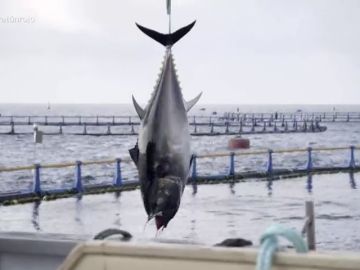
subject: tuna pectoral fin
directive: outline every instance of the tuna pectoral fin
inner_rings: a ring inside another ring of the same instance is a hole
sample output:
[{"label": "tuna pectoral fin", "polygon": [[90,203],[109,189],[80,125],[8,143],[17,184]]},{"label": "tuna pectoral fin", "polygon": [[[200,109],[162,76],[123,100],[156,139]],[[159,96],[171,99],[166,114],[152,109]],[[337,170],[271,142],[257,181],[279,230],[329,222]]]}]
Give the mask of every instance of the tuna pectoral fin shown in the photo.
[{"label": "tuna pectoral fin", "polygon": [[135,148],[129,149],[129,153],[131,158],[135,164],[136,165],[138,164],[139,152],[138,144],[137,144],[133,147]]},{"label": "tuna pectoral fin", "polygon": [[185,108],[187,112],[197,103],[200,98],[202,94],[202,91],[200,94],[193,99],[187,102],[185,102]]},{"label": "tuna pectoral fin", "polygon": [[173,33],[169,34],[163,34],[150,29],[144,27],[136,23],[137,27],[144,33],[153,39],[165,46],[171,46],[174,44],[190,31],[191,29],[194,25],[196,21],[195,21],[190,24],[180,29]]},{"label": "tuna pectoral fin", "polygon": [[141,107],[137,102],[134,97],[133,95],[132,98],[133,104],[138,115],[140,119],[141,120],[142,120],[145,114],[145,110],[141,108]]}]

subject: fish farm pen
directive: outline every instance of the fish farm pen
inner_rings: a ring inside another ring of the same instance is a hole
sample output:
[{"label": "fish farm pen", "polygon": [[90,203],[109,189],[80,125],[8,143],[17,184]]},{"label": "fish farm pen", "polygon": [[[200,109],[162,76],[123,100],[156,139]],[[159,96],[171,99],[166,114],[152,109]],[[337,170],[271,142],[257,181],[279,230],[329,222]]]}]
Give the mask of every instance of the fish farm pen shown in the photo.
[{"label": "fish farm pen", "polygon": [[[26,126],[38,125],[47,128],[42,133],[46,135],[60,135],[64,134],[75,135],[104,136],[114,135],[133,136],[138,135],[139,120],[137,116],[0,116],[1,135],[21,135],[33,133],[31,129],[26,129]],[[191,136],[207,136],[253,134],[299,133],[310,132],[323,132],[327,130],[326,126],[319,125],[321,121],[317,118],[304,117],[296,118],[285,118],[284,114],[281,119],[277,119],[268,115],[261,115],[253,114],[248,117],[245,115],[240,118],[239,115],[235,118],[227,116],[225,117],[203,116],[193,116],[189,117],[189,124],[193,127],[191,131]],[[66,130],[70,127],[81,127],[82,131],[72,131]],[[94,131],[94,127],[99,127],[95,130]],[[115,132],[112,127],[117,129]],[[355,117],[350,120],[354,121]]]},{"label": "fish farm pen", "polygon": [[[205,183],[236,182],[251,178],[259,178],[269,182],[269,189],[273,180],[308,175],[308,180],[307,187],[310,192],[312,188],[312,174],[348,172],[352,175],[351,185],[355,188],[356,184],[354,179],[352,173],[360,171],[360,167],[357,163],[355,156],[355,150],[360,148],[357,146],[351,146],[349,147],[316,148],[271,150],[248,151],[193,155],[192,167],[188,184],[192,184],[195,193],[197,189],[197,184]],[[80,161],[57,164],[36,164],[28,166],[6,167],[0,167],[0,174],[5,174],[10,172],[27,171],[33,171],[33,176],[32,189],[28,189],[14,190],[0,193],[0,203],[7,205],[36,201],[42,198],[46,200],[68,197],[77,194],[92,194],[133,189],[137,187],[139,183],[137,179],[124,179],[122,176],[123,168],[122,164],[129,164],[131,159],[116,159],[95,161]],[[43,170],[58,169],[64,169],[69,168],[74,169],[74,177],[71,187],[55,188],[43,188],[41,176]],[[114,173],[112,178],[105,183],[97,184],[85,184],[82,171],[85,166],[105,164],[114,166]],[[346,166],[341,165],[331,166],[315,166],[313,159],[313,153],[329,153],[335,151],[348,151],[347,156],[343,158],[349,162]],[[306,156],[306,166],[302,168],[296,167],[297,168],[285,169],[277,168],[277,165],[273,160],[274,155],[292,154],[290,153],[299,153]],[[236,167],[236,158],[249,155],[256,156],[260,155],[266,158],[266,167],[260,171],[238,171]],[[224,158],[228,158],[227,172],[207,175],[199,173],[200,166],[199,162],[203,159],[209,159]]]},{"label": "fish farm pen", "polygon": [[[188,118],[190,124],[202,124],[232,122],[243,122],[244,125],[255,121],[259,123],[264,122],[281,122],[285,121],[289,122],[298,121],[341,122],[360,122],[360,112],[315,112],[307,113],[303,112],[291,113],[282,112],[270,113],[241,113],[227,112],[222,115],[224,116],[214,115],[190,115]],[[128,115],[130,116],[118,115],[51,115],[0,115],[0,125],[31,125],[35,124],[44,125],[53,125],[57,126],[62,125],[128,125],[139,125],[139,120],[138,116]]]}]

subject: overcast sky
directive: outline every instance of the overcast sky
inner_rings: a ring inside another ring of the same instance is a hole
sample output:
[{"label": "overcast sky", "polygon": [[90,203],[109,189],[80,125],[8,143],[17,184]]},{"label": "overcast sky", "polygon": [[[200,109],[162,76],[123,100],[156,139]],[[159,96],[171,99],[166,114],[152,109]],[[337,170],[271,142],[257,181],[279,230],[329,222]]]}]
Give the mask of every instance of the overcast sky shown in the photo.
[{"label": "overcast sky", "polygon": [[[202,103],[263,104],[295,104],[360,103],[360,1],[309,0],[305,1],[209,0],[203,1],[173,0],[173,29],[185,26],[196,18],[197,23],[190,33],[174,46],[173,51],[184,96],[188,100],[203,90]],[[168,31],[165,0],[131,0],[127,1],[107,0],[0,0],[0,102],[53,103],[130,103],[133,93],[141,104],[148,101],[157,78],[165,50],[162,46],[144,35],[135,26],[135,21],[147,27],[164,32]]]}]

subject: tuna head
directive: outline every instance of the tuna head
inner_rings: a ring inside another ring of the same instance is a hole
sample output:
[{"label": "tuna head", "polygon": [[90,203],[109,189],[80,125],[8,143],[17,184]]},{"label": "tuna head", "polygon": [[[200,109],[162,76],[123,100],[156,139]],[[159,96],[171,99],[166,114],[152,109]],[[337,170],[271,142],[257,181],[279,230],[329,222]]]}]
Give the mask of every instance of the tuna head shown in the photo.
[{"label": "tuna head", "polygon": [[156,179],[152,188],[149,195],[144,197],[144,202],[145,208],[148,213],[148,220],[155,218],[156,226],[158,230],[166,227],[170,220],[174,217],[177,212],[180,205],[180,202],[183,189],[183,185],[181,179],[177,177],[171,176],[167,176],[163,178]]}]

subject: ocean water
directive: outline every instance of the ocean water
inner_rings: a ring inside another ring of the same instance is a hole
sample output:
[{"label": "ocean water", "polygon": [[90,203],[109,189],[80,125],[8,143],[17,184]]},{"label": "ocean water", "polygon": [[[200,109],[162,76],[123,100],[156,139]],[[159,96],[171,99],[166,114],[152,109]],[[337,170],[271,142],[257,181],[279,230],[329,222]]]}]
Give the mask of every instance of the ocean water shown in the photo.
[{"label": "ocean water", "polygon": [[192,192],[191,185],[185,188],[180,208],[177,214],[165,230],[156,237],[155,225],[153,220],[146,225],[146,215],[143,207],[139,190],[129,191],[118,194],[113,193],[78,197],[20,205],[0,207],[0,231],[22,231],[29,232],[74,234],[82,238],[89,239],[101,231],[108,228],[120,228],[128,231],[134,235],[134,240],[140,242],[151,242],[157,240],[199,243],[209,245],[216,244],[227,238],[242,238],[253,241],[254,245],[258,245],[261,234],[272,224],[279,223],[296,230],[300,232],[304,223],[305,212],[304,201],[309,200],[314,201],[315,209],[315,220],[317,248],[321,250],[351,250],[360,251],[360,226],[359,190],[354,188],[360,181],[359,172],[352,181],[348,174],[317,175],[313,177],[313,189],[310,194],[306,189],[307,181],[306,177],[275,181],[270,194],[266,182],[262,182],[255,179],[233,185],[228,184],[200,185],[196,196]]},{"label": "ocean water", "polygon": [[[360,213],[357,206],[360,195],[357,189],[356,181],[359,175],[355,174],[354,181],[350,181],[347,174],[314,176],[314,188],[312,193],[306,192],[306,178],[275,181],[270,195],[265,183],[254,179],[231,186],[223,184],[199,186],[198,194],[192,195],[191,186],[186,189],[180,211],[160,237],[192,241],[210,244],[220,241],[227,237],[242,237],[249,236],[255,242],[266,227],[272,223],[279,222],[301,230],[303,222],[304,200],[314,200],[317,214],[317,239],[320,247],[326,249],[347,249],[360,250],[358,225],[360,218]],[[6,207],[0,207],[0,231],[26,231],[57,232],[92,235],[107,227],[119,227],[130,230],[137,238],[147,241],[154,236],[154,224],[148,224],[149,229],[143,231],[146,216],[142,206],[139,190],[121,193],[120,198],[112,194],[86,196],[82,198],[71,198],[56,201]],[[136,143],[136,136],[107,136],[101,137],[68,135],[54,136],[45,136],[42,144],[34,145],[32,135],[0,135],[0,166],[8,167],[38,163],[44,164],[82,160],[96,160],[118,158],[128,159],[128,150]],[[323,133],[273,134],[245,136],[251,140],[251,150],[317,147],[328,147],[360,145],[360,122],[352,123],[326,123],[328,130]],[[31,105],[11,104],[0,104],[0,115],[136,115],[131,105],[63,105],[51,104],[49,111],[46,104]],[[239,106],[240,112],[294,112],[299,109],[305,112],[320,112],[347,111],[360,112],[360,106],[356,105],[296,105],[282,106],[278,105],[264,106],[249,105],[245,106],[206,105],[197,107],[190,113],[196,115],[208,115],[216,110],[219,115],[227,111],[235,111]],[[192,137],[192,152],[199,154],[219,152],[227,152],[228,136]],[[74,169],[42,169],[42,188],[49,188],[71,186],[74,182]],[[30,189],[32,185],[32,171],[0,173],[0,187],[2,191]],[[84,184],[103,183],[112,181],[114,173],[114,165],[96,165],[83,167]],[[314,166],[339,166],[348,165],[350,160],[350,150],[333,152],[314,152]],[[198,160],[198,172],[202,175],[225,173],[229,170],[229,157],[207,158]],[[297,154],[274,155],[274,168],[305,168],[307,160],[306,152]],[[236,157],[236,171],[266,170],[267,155]],[[137,178],[137,174],[133,163],[124,161],[122,166],[124,181]],[[360,163],[360,155],[356,152],[356,163]],[[50,127],[39,127],[45,131]]]}]

